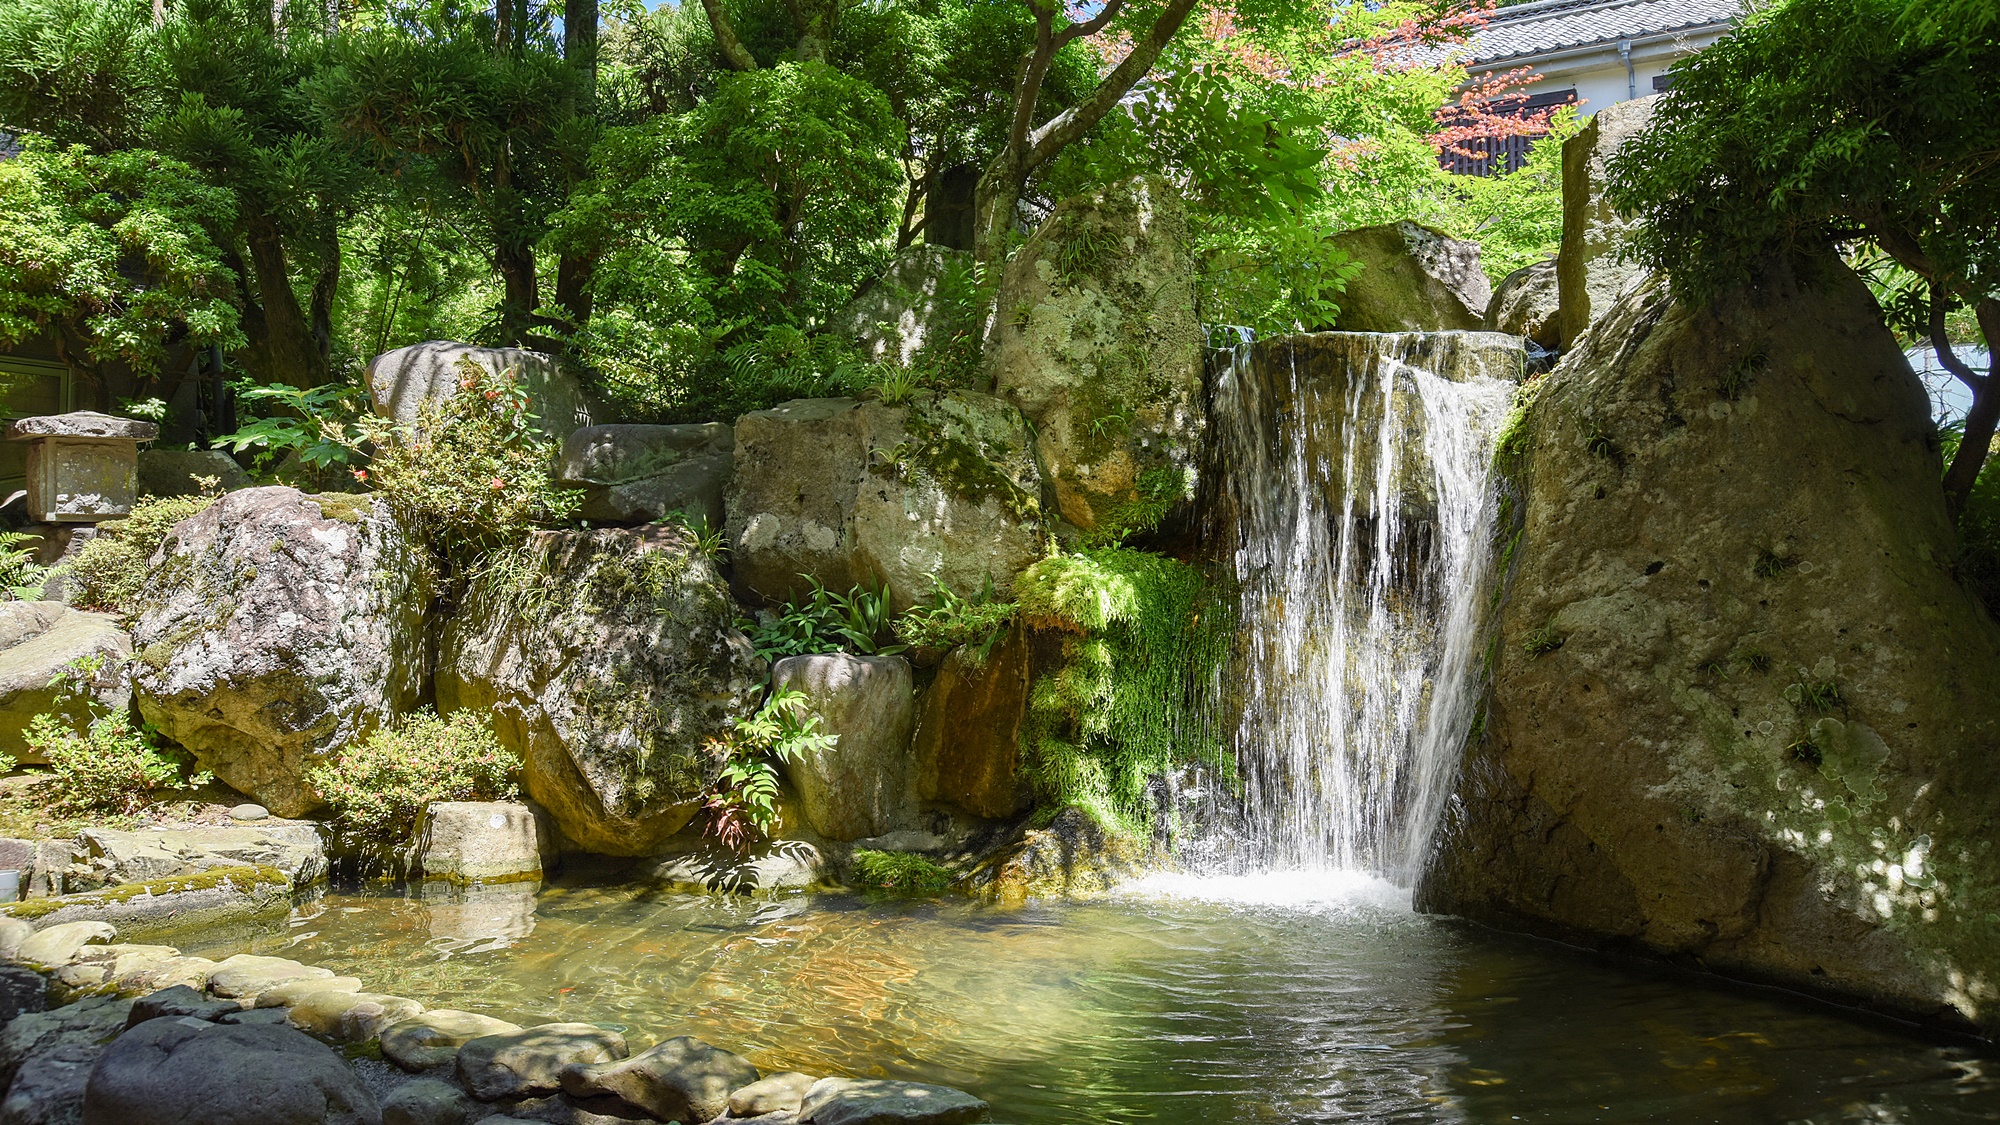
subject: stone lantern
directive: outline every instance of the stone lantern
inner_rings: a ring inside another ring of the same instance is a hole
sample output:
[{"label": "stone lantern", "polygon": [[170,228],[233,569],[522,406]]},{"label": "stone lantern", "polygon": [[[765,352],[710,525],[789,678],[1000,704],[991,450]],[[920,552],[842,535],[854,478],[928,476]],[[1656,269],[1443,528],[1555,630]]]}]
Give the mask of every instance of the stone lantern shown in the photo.
[{"label": "stone lantern", "polygon": [[135,502],[137,446],[158,436],[158,425],[87,411],[25,418],[13,422],[6,431],[7,440],[29,442],[26,461],[26,498],[31,518],[37,523],[88,524],[129,515]]}]

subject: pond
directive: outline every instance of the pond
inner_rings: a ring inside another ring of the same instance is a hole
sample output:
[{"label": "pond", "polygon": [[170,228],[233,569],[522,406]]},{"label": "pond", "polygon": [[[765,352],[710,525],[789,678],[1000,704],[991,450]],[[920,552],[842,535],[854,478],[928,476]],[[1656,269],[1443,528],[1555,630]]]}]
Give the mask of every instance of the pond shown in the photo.
[{"label": "pond", "polygon": [[960,1086],[991,1101],[995,1120],[1015,1124],[1256,1122],[1947,1122],[2000,1120],[2000,1063],[1969,1047],[1776,993],[1598,956],[1411,912],[1407,893],[1369,880],[1283,875],[1224,882],[1158,877],[1105,902],[1003,908],[962,901],[882,901],[830,894],[758,899],[638,892],[577,875],[542,886],[330,893],[295,913],[288,930],[251,946],[359,976],[373,989],[528,1023],[575,1019],[624,1029],[638,1045],[689,1033],[746,1055],[761,1068],[905,1078]]}]

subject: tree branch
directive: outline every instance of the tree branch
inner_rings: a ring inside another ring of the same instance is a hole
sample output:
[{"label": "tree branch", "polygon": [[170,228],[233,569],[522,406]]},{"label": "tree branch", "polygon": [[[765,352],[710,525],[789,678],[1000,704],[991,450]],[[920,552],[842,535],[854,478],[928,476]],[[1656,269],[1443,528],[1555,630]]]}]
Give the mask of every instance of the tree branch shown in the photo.
[{"label": "tree branch", "polygon": [[719,0],[702,0],[703,6],[709,18],[717,44],[728,66],[734,70],[747,72],[759,69],[755,59],[742,44]]},{"label": "tree branch", "polygon": [[1087,98],[1065,110],[1033,132],[1023,163],[1024,170],[1033,170],[1049,160],[1066,146],[1084,135],[1109,113],[1149,70],[1190,13],[1197,0],[1170,0],[1145,36],[1133,45],[1133,49]]},{"label": "tree branch", "polygon": [[1023,56],[1014,99],[1015,113],[1010,127],[1008,149],[1021,153],[1027,150],[1040,88],[1055,50],[1051,14],[1038,0],[1027,0],[1027,4],[1036,21],[1036,38],[1033,47]]},{"label": "tree branch", "polygon": [[1125,0],[1107,0],[1098,14],[1090,20],[1080,23],[1073,24],[1061,31],[1056,38],[1056,45],[1058,49],[1077,39],[1093,35],[1102,30],[1123,9]]},{"label": "tree branch", "polygon": [[1939,295],[1937,286],[1933,282],[1931,289],[1929,328],[1929,339],[1941,365],[1967,386],[1976,392],[1982,388],[1990,376],[1981,376],[1976,373],[1955,354],[1947,335],[1945,302]]}]

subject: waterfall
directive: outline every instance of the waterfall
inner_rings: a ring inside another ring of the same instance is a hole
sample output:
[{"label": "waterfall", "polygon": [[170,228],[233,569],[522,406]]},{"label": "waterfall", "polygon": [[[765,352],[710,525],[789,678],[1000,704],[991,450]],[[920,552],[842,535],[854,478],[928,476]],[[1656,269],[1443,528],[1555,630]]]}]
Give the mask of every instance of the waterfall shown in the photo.
[{"label": "waterfall", "polygon": [[1234,570],[1240,591],[1241,714],[1235,741],[1243,810],[1226,862],[1238,869],[1366,872],[1405,885],[1413,878],[1454,777],[1474,706],[1478,632],[1495,518],[1492,445],[1523,367],[1519,338],[1483,333],[1322,333],[1237,344],[1220,359],[1214,403],[1235,534]]}]

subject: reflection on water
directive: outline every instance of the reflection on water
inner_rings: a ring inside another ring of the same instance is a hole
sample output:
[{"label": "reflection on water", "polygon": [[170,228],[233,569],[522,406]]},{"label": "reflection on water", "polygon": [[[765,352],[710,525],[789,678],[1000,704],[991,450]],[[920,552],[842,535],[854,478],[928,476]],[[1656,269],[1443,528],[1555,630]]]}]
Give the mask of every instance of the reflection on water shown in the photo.
[{"label": "reflection on water", "polygon": [[1282,874],[1213,884],[1159,879],[1106,903],[1002,909],[966,903],[879,903],[833,895],[745,901],[575,885],[332,895],[297,913],[290,933],[255,946],[360,976],[376,989],[528,1023],[583,1019],[626,1030],[639,1043],[690,1033],[746,1054],[761,1068],[923,1079],[967,1088],[992,1101],[996,1120],[1022,1125],[1088,1122],[1678,1122],[1779,1123],[2000,1121],[2000,1090],[1988,1058],[1773,995],[1596,959],[1408,912],[1406,894],[1365,879],[1337,886]]}]

